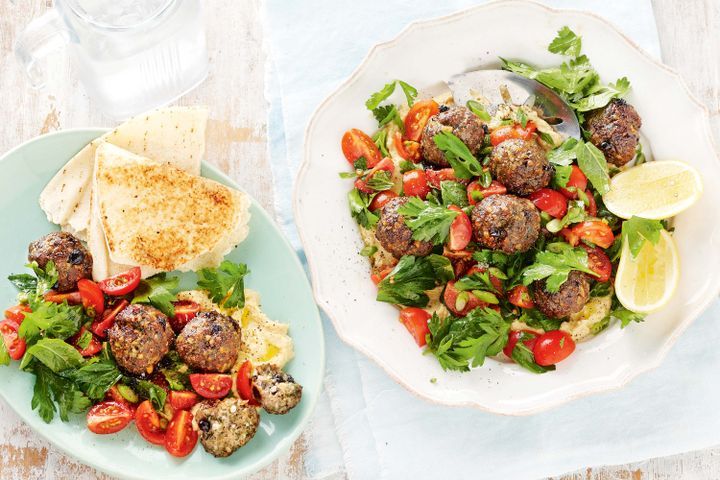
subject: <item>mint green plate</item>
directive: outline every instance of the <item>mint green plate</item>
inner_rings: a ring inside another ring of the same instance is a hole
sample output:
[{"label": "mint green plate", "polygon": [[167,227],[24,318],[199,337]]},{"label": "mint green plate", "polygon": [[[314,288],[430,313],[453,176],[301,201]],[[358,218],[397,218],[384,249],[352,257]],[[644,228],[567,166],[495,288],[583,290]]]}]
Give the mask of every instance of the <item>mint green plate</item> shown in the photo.
[{"label": "mint green plate", "polygon": [[[253,199],[251,207],[250,233],[247,239],[226,257],[230,260],[247,263],[251,271],[246,285],[260,293],[263,309],[271,319],[290,324],[290,333],[295,343],[295,356],[286,369],[304,386],[302,401],[294,410],[283,416],[268,415],[262,410],[260,427],[253,441],[227,458],[218,459],[205,452],[200,443],[191,455],[183,459],[172,458],[163,448],[151,445],[141,438],[132,424],[116,435],[96,435],[87,430],[84,416],[78,415],[65,424],[57,418],[46,425],[30,407],[34,376],[17,370],[17,362],[8,367],[0,367],[0,395],[28,425],[59,448],[84,463],[115,476],[134,479],[177,479],[200,478],[204,480],[236,478],[259,470],[287,451],[306,425],[319,397],[324,367],[324,340],[321,323],[306,275],[295,253],[266,212]],[[48,222],[38,203],[39,194],[51,177],[77,152],[90,141],[104,133],[104,128],[63,131],[38,137],[12,150],[0,158],[0,218],[4,224],[0,238],[0,308],[14,304],[16,290],[5,278],[11,273],[23,271],[29,242],[57,228]],[[237,189],[230,179],[209,165],[203,164],[202,175]],[[181,274],[183,287],[194,285],[195,274]]]}]

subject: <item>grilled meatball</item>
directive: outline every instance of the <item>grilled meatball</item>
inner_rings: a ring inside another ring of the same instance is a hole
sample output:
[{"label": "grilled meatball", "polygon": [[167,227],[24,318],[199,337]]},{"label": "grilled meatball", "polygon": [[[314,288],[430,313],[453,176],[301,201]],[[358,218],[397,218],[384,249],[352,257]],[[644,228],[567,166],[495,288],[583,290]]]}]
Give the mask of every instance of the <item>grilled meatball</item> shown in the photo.
[{"label": "grilled meatball", "polygon": [[50,259],[54,262],[58,273],[58,280],[55,288],[60,292],[67,292],[75,289],[78,281],[83,278],[91,278],[93,262],[91,254],[74,235],[67,232],[52,232],[31,243],[29,247],[28,260],[31,262],[36,261],[40,267],[44,268]]},{"label": "grilled meatball", "polygon": [[381,211],[381,215],[376,227],[375,235],[378,241],[382,244],[383,248],[397,258],[407,255],[424,256],[430,254],[433,248],[433,244],[428,241],[423,241],[413,240],[413,231],[405,224],[404,217],[398,213],[398,209],[403,205],[409,201],[409,197],[396,197],[387,202]]},{"label": "grilled meatball", "polygon": [[546,152],[533,140],[509,139],[496,146],[491,153],[489,166],[491,174],[506,187],[509,192],[522,196],[528,195],[548,185],[553,175],[553,169],[546,157]]},{"label": "grilled meatball", "polygon": [[194,318],[187,323],[176,339],[176,349],[181,359],[193,369],[214,372],[225,372],[231,369],[236,362],[241,344],[241,335],[239,327],[232,319],[218,312],[199,312]]},{"label": "grilled meatball", "polygon": [[532,297],[536,307],[543,313],[549,317],[554,318],[563,318],[576,313],[582,309],[589,299],[590,284],[586,274],[576,270],[570,272],[567,280],[562,284],[556,293],[549,293],[545,288],[545,280],[536,281],[532,285]]},{"label": "grilled meatball", "polygon": [[481,245],[494,250],[500,250],[506,253],[524,252],[531,248],[538,238],[540,231],[540,215],[531,201],[511,195],[490,195],[474,206],[472,213],[472,220],[475,238]]},{"label": "grilled meatball", "polygon": [[485,133],[482,121],[467,108],[460,106],[442,106],[440,113],[430,118],[423,132],[421,143],[422,154],[426,161],[435,165],[445,167],[450,166],[444,154],[435,144],[434,135],[441,131],[450,131],[466,144],[472,153],[477,155],[482,148]]},{"label": "grilled meatball", "polygon": [[608,162],[618,166],[623,166],[634,158],[639,139],[638,131],[641,127],[641,119],[634,107],[622,99],[613,99],[608,105],[601,109],[594,110],[587,114],[584,126],[590,135],[589,140],[603,152]]},{"label": "grilled meatball", "polygon": [[269,364],[264,364],[257,367],[256,371],[251,380],[253,389],[254,396],[258,399],[263,408],[270,414],[285,414],[299,403],[302,395],[302,386],[295,382],[292,376],[284,372],[275,365]]},{"label": "grilled meatball", "polygon": [[198,431],[200,441],[206,451],[216,457],[227,457],[250,441],[256,433],[260,419],[257,409],[249,405],[244,401],[237,398],[226,398],[222,400],[205,400],[196,405],[193,409],[194,425]]},{"label": "grilled meatball", "polygon": [[111,349],[118,365],[130,373],[138,375],[151,372],[156,364],[167,354],[172,343],[173,333],[167,318],[162,312],[150,306],[141,304],[132,304],[125,308],[117,314],[114,324],[108,331],[108,338]]}]

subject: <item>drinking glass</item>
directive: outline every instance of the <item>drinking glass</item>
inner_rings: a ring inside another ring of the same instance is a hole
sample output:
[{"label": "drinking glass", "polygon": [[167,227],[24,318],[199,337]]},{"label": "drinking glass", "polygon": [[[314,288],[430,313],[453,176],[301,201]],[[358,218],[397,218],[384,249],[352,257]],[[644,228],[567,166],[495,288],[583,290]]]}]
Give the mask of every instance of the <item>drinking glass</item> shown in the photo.
[{"label": "drinking glass", "polygon": [[57,52],[59,47],[65,45],[81,81],[88,94],[108,116],[120,119],[170,103],[202,82],[208,74],[207,48],[200,0],[55,0],[54,7],[42,16],[32,21],[18,37],[15,44],[15,55],[24,66],[31,85],[39,89],[45,84],[46,74],[43,64],[44,58]]}]

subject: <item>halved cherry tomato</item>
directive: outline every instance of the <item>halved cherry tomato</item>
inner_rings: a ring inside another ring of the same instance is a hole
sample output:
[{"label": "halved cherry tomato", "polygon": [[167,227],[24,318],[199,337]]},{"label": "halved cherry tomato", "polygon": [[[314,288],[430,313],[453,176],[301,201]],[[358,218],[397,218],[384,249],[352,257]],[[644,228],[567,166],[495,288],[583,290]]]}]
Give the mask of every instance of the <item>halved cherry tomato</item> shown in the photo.
[{"label": "halved cherry tomato", "polygon": [[86,417],[88,429],[92,432],[98,434],[110,434],[115,433],[125,428],[133,418],[133,414],[129,407],[121,403],[113,401],[106,401],[94,405],[88,412]]},{"label": "halved cherry tomato", "polygon": [[511,331],[508,336],[508,340],[505,347],[503,348],[503,352],[507,357],[512,358],[512,353],[518,341],[519,341],[523,338],[522,343],[532,351],[533,351],[538,335],[537,333],[529,330],[523,330],[521,331]]},{"label": "halved cherry tomato", "polygon": [[97,318],[104,312],[104,295],[98,284],[88,279],[80,279],[77,283],[83,305],[87,309],[92,309],[92,310]]},{"label": "halved cherry tomato", "polygon": [[420,141],[423,131],[430,117],[439,113],[439,106],[433,99],[415,102],[414,104],[410,109],[404,120],[405,131],[404,135],[405,139],[416,142]]},{"label": "halved cherry tomato", "polygon": [[418,170],[411,170],[403,174],[403,190],[406,196],[416,196],[424,200],[430,191],[430,187],[428,184],[427,177],[425,171],[417,169]]},{"label": "halved cherry tomato", "polygon": [[416,163],[420,160],[421,156],[420,151],[420,145],[417,141],[403,140],[402,135],[399,131],[396,131],[393,138],[395,148],[400,156],[404,159]]},{"label": "halved cherry tomato", "polygon": [[614,234],[608,224],[599,220],[591,220],[582,222],[572,227],[572,232],[581,240],[585,240],[594,244],[602,248],[608,248],[614,243]]},{"label": "halved cherry tomato", "polygon": [[368,181],[379,171],[386,171],[392,174],[394,170],[395,166],[393,162],[389,157],[385,157],[378,163],[366,174],[359,178],[355,182],[355,187],[359,190],[366,193],[374,193],[375,191],[367,185]]},{"label": "halved cherry tomato", "polygon": [[247,401],[249,405],[259,406],[259,403],[254,396],[251,382],[253,367],[251,361],[245,361],[238,371],[236,378],[236,387],[239,395],[242,399]]},{"label": "halved cherry tomato", "polygon": [[165,445],[165,430],[162,426],[160,415],[155,410],[150,400],[144,400],[138,407],[135,412],[135,421],[136,427],[141,436],[150,443],[157,445]]},{"label": "halved cherry tomato", "polygon": [[0,322],[0,334],[11,359],[18,360],[22,358],[26,349],[26,341],[18,335],[19,324],[11,319],[8,318]]},{"label": "halved cherry tomato", "polygon": [[458,179],[455,175],[454,168],[446,168],[437,170],[429,169],[425,170],[427,181],[430,186],[437,189],[441,189],[441,181],[453,181],[462,183],[466,183],[466,180]]},{"label": "halved cherry tomato", "polygon": [[[489,278],[491,283],[495,289],[497,294],[498,293],[502,295],[504,291],[503,280],[489,273]],[[484,265],[478,265],[476,264],[469,269],[465,274],[465,276],[469,276],[478,273],[483,273],[487,271],[487,267]]]},{"label": "halved cherry tomato", "polygon": [[577,165],[572,165],[568,182],[565,188],[561,188],[560,191],[563,195],[570,199],[574,199],[578,198],[577,190],[585,191],[587,186],[587,178],[585,175]]},{"label": "halved cherry tomato", "polygon": [[467,214],[461,209],[454,205],[447,207],[451,210],[458,212],[458,214],[451,224],[447,244],[449,249],[455,251],[464,250],[471,241],[473,231],[471,222]]},{"label": "halved cherry tomato", "polygon": [[77,291],[65,293],[60,293],[53,290],[48,290],[43,296],[44,300],[55,303],[60,304],[66,302],[70,305],[78,305],[82,304],[82,299],[79,292]]},{"label": "halved cherry tomato", "polygon": [[375,285],[377,285],[392,271],[394,267],[389,267],[385,269],[384,269],[378,273],[375,273],[371,274],[371,279]]},{"label": "halved cherry tomato", "polygon": [[189,391],[170,391],[169,396],[169,400],[172,407],[176,410],[190,410],[193,406],[199,402],[199,397],[195,392]]},{"label": "halved cherry tomato", "polygon": [[413,337],[416,343],[420,347],[426,346],[426,336],[430,333],[428,323],[431,315],[423,309],[415,307],[405,307],[400,312],[400,321],[407,329]]},{"label": "halved cherry tomato", "polygon": [[9,308],[5,310],[4,314],[6,318],[14,321],[18,324],[21,324],[25,317],[25,313],[31,313],[31,308],[27,305],[23,304],[19,304]]},{"label": "halved cherry tomato", "polygon": [[191,413],[185,410],[180,410],[175,412],[174,416],[168,425],[165,436],[165,449],[172,455],[176,457],[184,457],[191,453],[197,443],[198,437],[198,433],[193,429],[192,422],[193,417]]},{"label": "halved cherry tomato", "polygon": [[609,281],[612,274],[612,264],[607,254],[601,249],[597,247],[591,247],[584,244],[580,244],[581,247],[586,250],[588,257],[588,267],[599,276],[593,278],[599,282],[605,282]]},{"label": "halved cherry tomato", "polygon": [[556,218],[563,218],[567,212],[568,202],[567,198],[559,192],[548,188],[542,188],[529,195],[529,198],[537,208]]},{"label": "halved cherry tomato", "polygon": [[77,344],[77,342],[83,335],[87,330],[83,325],[77,334],[76,334],[67,341],[74,346],[80,353],[84,357],[90,357],[94,355],[99,352],[102,348],[102,344],[91,333],[91,339],[87,346],[81,349]]},{"label": "halved cherry tomato", "polygon": [[392,199],[398,197],[398,194],[391,190],[388,190],[377,193],[371,202],[369,206],[369,210],[374,212],[380,209],[387,203]]},{"label": "halved cherry tomato", "polygon": [[585,193],[588,199],[588,205],[586,205],[586,211],[588,215],[592,217],[596,217],[597,215],[597,204],[594,195],[588,190],[586,190]]},{"label": "halved cherry tomato", "polygon": [[367,168],[372,168],[381,160],[382,156],[377,146],[369,136],[360,130],[356,129],[351,129],[342,136],[341,146],[343,153],[350,164],[354,165],[355,161],[362,157],[365,158]]},{"label": "halved cherry tomato", "polygon": [[107,330],[111,328],[114,323],[116,315],[130,304],[127,300],[123,299],[109,310],[105,311],[99,321],[97,320],[92,323],[91,330],[97,336],[104,339],[107,335]]},{"label": "halved cherry tomato", "polygon": [[119,296],[127,294],[135,290],[140,283],[141,275],[141,269],[138,267],[134,267],[127,271],[110,277],[97,283],[99,287],[106,295]]},{"label": "halved cherry tomato", "polygon": [[471,205],[474,205],[478,203],[483,199],[489,196],[499,194],[505,194],[507,191],[506,187],[501,183],[495,180],[494,179],[486,189],[477,181],[473,181],[468,185],[467,190],[468,200]]},{"label": "halved cherry tomato", "polygon": [[180,333],[186,324],[195,317],[202,307],[198,304],[191,301],[176,301],[178,302],[173,302],[175,315],[169,319],[171,326],[176,333]]},{"label": "halved cherry tomato", "polygon": [[226,396],[231,390],[233,381],[231,376],[226,374],[190,374],[189,377],[191,384],[196,393],[205,398],[211,399],[222,398]]},{"label": "halved cherry tomato", "polygon": [[534,308],[534,303],[529,293],[528,287],[523,285],[517,285],[511,289],[508,295],[508,301],[512,304],[518,307],[528,309]]},{"label": "halved cherry tomato", "polygon": [[575,343],[569,333],[559,330],[554,330],[544,333],[538,337],[533,350],[534,357],[537,364],[543,366],[553,365],[565,359],[572,354],[575,349]]},{"label": "halved cherry tomato", "polygon": [[487,304],[479,299],[470,292],[460,292],[455,286],[455,281],[449,281],[446,285],[443,295],[444,302],[448,309],[454,314],[458,316],[465,316],[475,308],[487,306]]},{"label": "halved cherry tomato", "polygon": [[528,122],[524,129],[519,123],[512,126],[508,126],[500,127],[492,131],[490,135],[491,145],[496,146],[505,141],[511,139],[519,139],[528,140],[535,131],[537,126],[532,122]]},{"label": "halved cherry tomato", "polygon": [[577,234],[573,232],[570,228],[563,228],[559,233],[569,244],[573,246],[577,246],[580,240]]}]

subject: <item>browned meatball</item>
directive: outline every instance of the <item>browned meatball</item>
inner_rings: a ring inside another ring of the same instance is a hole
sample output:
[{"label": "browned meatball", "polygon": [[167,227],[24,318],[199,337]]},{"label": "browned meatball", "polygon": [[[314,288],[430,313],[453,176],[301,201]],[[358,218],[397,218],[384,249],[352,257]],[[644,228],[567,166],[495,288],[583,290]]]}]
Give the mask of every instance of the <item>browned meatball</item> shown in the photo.
[{"label": "browned meatball", "polygon": [[588,132],[590,141],[603,152],[608,162],[618,166],[623,166],[634,158],[639,139],[639,130],[642,124],[641,119],[634,107],[622,99],[613,99],[608,105],[601,109],[594,110],[587,114],[585,121],[585,128]]},{"label": "browned meatball", "polygon": [[387,202],[381,211],[381,215],[376,227],[375,235],[377,239],[385,249],[398,259],[404,255],[425,256],[431,253],[433,248],[433,243],[426,241],[412,240],[413,232],[405,223],[404,217],[398,213],[398,209],[403,205],[409,201],[409,197],[396,197]]},{"label": "browned meatball", "polygon": [[284,372],[275,365],[269,364],[263,364],[257,367],[255,374],[251,379],[254,395],[266,411],[271,414],[285,414],[297,405],[300,401],[302,394],[302,386],[295,382],[292,376]]},{"label": "browned meatball", "polygon": [[91,277],[93,262],[91,254],[75,236],[67,232],[52,232],[29,244],[28,261],[37,263],[43,269],[50,260],[54,261],[58,274],[58,280],[55,288],[60,292],[72,291],[76,288],[78,280]]},{"label": "browned meatball", "polygon": [[491,174],[506,187],[509,192],[521,196],[525,196],[545,187],[550,183],[553,173],[553,169],[546,157],[546,152],[533,140],[509,139],[496,146],[491,153],[489,166]]},{"label": "browned meatball", "polygon": [[141,304],[132,304],[118,313],[113,326],[107,331],[110,347],[118,365],[130,373],[138,375],[152,372],[154,367],[169,351],[174,335],[167,318],[162,312],[150,306]]},{"label": "browned meatball", "polygon": [[199,312],[194,318],[187,323],[176,339],[176,349],[181,359],[193,369],[212,372],[225,372],[231,369],[236,362],[241,344],[241,336],[240,329],[234,320],[218,312]]},{"label": "browned meatball", "polygon": [[590,285],[586,274],[576,270],[570,272],[567,280],[562,284],[556,293],[549,293],[545,288],[546,282],[543,280],[533,282],[531,292],[536,308],[549,317],[554,318],[563,318],[576,313],[582,309],[589,299]]},{"label": "browned meatball", "polygon": [[482,121],[467,108],[460,106],[441,106],[441,112],[430,118],[422,134],[421,143],[422,154],[427,162],[444,167],[449,166],[444,154],[435,144],[434,137],[440,131],[450,131],[466,144],[473,154],[477,155],[482,148],[485,133]]},{"label": "browned meatball", "polygon": [[531,201],[511,195],[490,195],[474,206],[472,213],[472,220],[475,238],[481,245],[494,250],[500,250],[506,253],[524,252],[531,248],[538,238],[540,231],[540,215]]},{"label": "browned meatball", "polygon": [[259,425],[260,417],[256,408],[248,405],[245,401],[235,398],[226,398],[222,400],[205,400],[196,405],[193,409],[194,425],[197,429],[199,434],[199,439],[205,450],[216,457],[227,457],[250,441],[254,436]]}]

